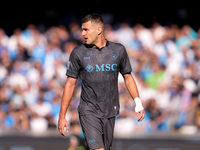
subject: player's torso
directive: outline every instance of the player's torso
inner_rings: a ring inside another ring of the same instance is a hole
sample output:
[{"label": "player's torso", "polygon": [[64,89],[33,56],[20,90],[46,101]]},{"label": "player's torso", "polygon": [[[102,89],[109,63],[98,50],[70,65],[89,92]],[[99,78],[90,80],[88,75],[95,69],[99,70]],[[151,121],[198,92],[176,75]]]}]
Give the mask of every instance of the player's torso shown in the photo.
[{"label": "player's torso", "polygon": [[119,55],[116,50],[108,47],[105,47],[101,49],[93,48],[88,48],[83,49],[81,56],[79,56],[80,64],[81,65],[80,76],[81,80],[91,82],[108,82],[111,80],[117,80],[119,71],[120,58]]},{"label": "player's torso", "polygon": [[121,45],[109,42],[109,45],[106,45],[103,49],[99,49],[91,47],[86,47],[84,44],[75,51],[78,58],[79,66],[79,76],[82,82],[82,86],[81,99],[79,106],[79,113],[82,114],[92,113],[100,117],[109,117],[116,116],[119,111],[119,105],[118,82],[118,75],[121,70],[121,65],[123,49]]}]

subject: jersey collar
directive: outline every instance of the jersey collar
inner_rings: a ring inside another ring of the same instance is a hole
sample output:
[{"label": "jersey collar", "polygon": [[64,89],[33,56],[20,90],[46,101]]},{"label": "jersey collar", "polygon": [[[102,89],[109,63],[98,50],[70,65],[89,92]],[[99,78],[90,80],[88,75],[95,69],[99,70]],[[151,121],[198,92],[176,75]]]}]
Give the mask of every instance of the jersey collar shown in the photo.
[{"label": "jersey collar", "polygon": [[84,44],[86,48],[93,48],[101,50],[102,49],[105,47],[108,47],[109,46],[109,42],[106,38],[106,42],[107,41],[105,46],[100,49],[95,47],[93,46],[95,45],[90,45]]}]

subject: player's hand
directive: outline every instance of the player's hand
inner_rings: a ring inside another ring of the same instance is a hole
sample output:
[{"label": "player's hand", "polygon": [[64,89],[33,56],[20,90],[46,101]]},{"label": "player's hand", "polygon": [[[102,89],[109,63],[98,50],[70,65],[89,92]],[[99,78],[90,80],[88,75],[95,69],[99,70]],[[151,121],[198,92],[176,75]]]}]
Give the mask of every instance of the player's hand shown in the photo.
[{"label": "player's hand", "polygon": [[141,121],[144,119],[145,115],[145,110],[144,109],[138,112],[136,112],[136,116],[140,118],[137,119],[139,123]]},{"label": "player's hand", "polygon": [[64,131],[64,127],[66,127],[66,131],[69,132],[68,125],[68,123],[66,119],[64,118],[59,118],[58,123],[58,129],[61,135],[65,136],[66,138],[66,135]]}]

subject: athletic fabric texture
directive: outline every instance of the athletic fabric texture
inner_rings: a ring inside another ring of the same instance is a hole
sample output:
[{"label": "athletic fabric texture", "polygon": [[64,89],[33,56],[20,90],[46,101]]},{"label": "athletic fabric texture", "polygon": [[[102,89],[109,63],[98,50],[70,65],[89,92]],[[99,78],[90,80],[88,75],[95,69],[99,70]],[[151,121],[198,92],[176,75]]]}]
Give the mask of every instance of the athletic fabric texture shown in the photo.
[{"label": "athletic fabric texture", "polygon": [[109,118],[98,118],[92,115],[81,115],[79,117],[82,129],[86,138],[86,140],[87,144],[90,149],[91,150],[101,148],[105,148],[105,150],[111,150],[112,146],[113,136],[115,121],[115,117]]},{"label": "athletic fabric texture", "polygon": [[94,47],[90,45],[83,44],[74,48],[70,55],[66,75],[69,77],[76,78],[80,77],[82,89],[79,107],[78,106],[78,111],[80,115],[92,114],[100,118],[108,118],[119,115],[119,104],[118,81],[118,77],[119,71],[122,75],[124,74],[131,73],[132,69],[130,63],[125,47],[121,44],[107,41],[106,46],[100,49]]}]

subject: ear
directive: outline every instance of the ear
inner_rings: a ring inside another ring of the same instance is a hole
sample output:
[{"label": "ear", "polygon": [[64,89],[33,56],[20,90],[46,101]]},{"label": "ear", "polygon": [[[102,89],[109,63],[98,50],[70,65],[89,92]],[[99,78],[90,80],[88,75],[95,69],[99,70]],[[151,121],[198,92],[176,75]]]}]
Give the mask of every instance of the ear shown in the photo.
[{"label": "ear", "polygon": [[97,30],[99,36],[101,34],[103,30],[102,27],[98,27]]}]

